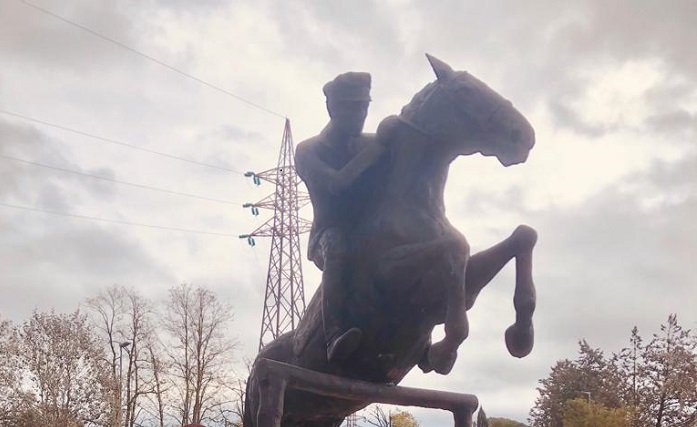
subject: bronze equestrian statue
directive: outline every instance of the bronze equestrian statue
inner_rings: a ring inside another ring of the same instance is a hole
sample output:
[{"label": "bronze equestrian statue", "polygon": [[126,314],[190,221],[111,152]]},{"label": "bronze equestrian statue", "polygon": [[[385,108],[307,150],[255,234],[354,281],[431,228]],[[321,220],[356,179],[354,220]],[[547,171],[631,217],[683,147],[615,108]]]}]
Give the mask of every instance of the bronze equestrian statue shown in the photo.
[{"label": "bronze equestrian statue", "polygon": [[[473,306],[479,293],[509,260],[516,258],[516,273],[514,297],[515,321],[505,332],[505,341],[509,352],[516,357],[525,357],[532,349],[534,341],[532,319],[536,299],[532,275],[532,251],[537,239],[536,232],[526,225],[518,226],[508,238],[487,250],[471,255],[466,238],[446,219],[443,195],[450,163],[461,155],[479,154],[496,157],[504,167],[525,162],[535,142],[534,130],[527,120],[504,98],[467,72],[457,71],[438,59],[427,56],[438,78],[417,93],[398,115],[388,117],[381,122],[375,136],[362,134],[359,142],[330,171],[343,187],[334,189],[340,202],[336,207],[347,211],[337,213],[339,220],[332,224],[340,236],[339,251],[325,250],[323,262],[339,259],[332,290],[342,297],[323,298],[324,278],[295,331],[284,334],[263,348],[256,358],[275,360],[319,372],[384,384],[398,384],[416,364],[425,372],[449,373],[455,362],[458,347],[468,335],[467,310]],[[346,416],[373,402],[316,395],[289,388],[285,393],[281,427],[338,427]],[[244,419],[244,427],[260,426],[259,406],[265,397],[261,379],[253,369],[248,381]],[[340,355],[329,360],[327,348],[352,329]],[[333,332],[326,335],[323,306],[340,318]],[[437,324],[445,324],[445,337],[437,343],[431,343],[431,333]],[[305,161],[301,143],[296,153],[299,172]]]}]

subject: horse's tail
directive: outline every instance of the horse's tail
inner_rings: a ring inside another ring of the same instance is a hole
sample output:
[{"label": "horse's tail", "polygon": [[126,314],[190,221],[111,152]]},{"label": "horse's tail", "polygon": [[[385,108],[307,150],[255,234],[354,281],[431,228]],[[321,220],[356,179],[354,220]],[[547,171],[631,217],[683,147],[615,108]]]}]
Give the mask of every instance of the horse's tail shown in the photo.
[{"label": "horse's tail", "polygon": [[242,422],[242,427],[257,427],[257,414],[259,410],[260,400],[264,396],[260,396],[258,375],[256,362],[261,358],[274,360],[287,363],[290,363],[293,357],[293,342],[294,332],[287,332],[274,340],[261,349],[254,362],[250,371],[246,384],[244,402],[245,400]]},{"label": "horse's tail", "polygon": [[245,394],[244,401],[244,411],[242,421],[242,427],[256,427],[256,421],[252,414],[257,412],[255,406],[259,404],[255,400],[250,398],[253,385],[256,381],[254,377],[251,374],[246,384]]}]

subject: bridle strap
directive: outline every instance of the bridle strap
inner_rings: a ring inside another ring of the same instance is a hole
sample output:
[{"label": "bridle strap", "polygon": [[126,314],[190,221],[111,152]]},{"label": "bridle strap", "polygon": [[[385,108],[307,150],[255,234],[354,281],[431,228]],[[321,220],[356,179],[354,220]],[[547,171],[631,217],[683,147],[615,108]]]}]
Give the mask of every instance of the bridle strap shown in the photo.
[{"label": "bridle strap", "polygon": [[418,125],[410,120],[403,117],[400,115],[395,116],[402,122],[413,129],[422,134],[428,138],[432,139],[437,140],[437,138],[422,127]]}]

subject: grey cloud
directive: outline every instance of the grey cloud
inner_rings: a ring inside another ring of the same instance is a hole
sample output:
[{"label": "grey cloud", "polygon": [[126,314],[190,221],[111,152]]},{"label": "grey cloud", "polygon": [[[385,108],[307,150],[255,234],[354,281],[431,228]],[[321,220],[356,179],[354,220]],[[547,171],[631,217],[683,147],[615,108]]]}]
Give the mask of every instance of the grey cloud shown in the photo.
[{"label": "grey cloud", "polygon": [[264,139],[263,135],[257,132],[252,131],[239,128],[228,124],[221,127],[210,132],[210,136],[230,141],[234,141],[257,142],[263,141]]},{"label": "grey cloud", "polygon": [[651,116],[647,121],[646,125],[655,132],[670,135],[677,134],[683,138],[689,137],[697,128],[697,116],[684,109],[676,109],[671,111],[658,113]]},{"label": "grey cloud", "polygon": [[52,216],[40,213],[15,213],[5,211],[2,216],[11,218],[2,227],[3,243],[0,247],[0,259],[4,260],[2,278],[0,282],[0,311],[15,319],[26,317],[36,305],[43,307],[54,307],[58,310],[73,310],[77,301],[95,293],[99,289],[114,283],[126,283],[135,286],[152,286],[156,283],[171,281],[170,277],[133,237],[126,236],[119,227],[102,226],[84,221]]},{"label": "grey cloud", "polygon": [[454,214],[457,216],[464,215],[469,216],[490,215],[499,212],[520,211],[524,210],[524,198],[525,192],[522,186],[515,185],[502,192],[495,193],[490,191],[475,189],[469,191],[464,201],[457,204]]},{"label": "grey cloud", "polygon": [[[614,2],[610,4],[593,0],[587,2],[584,19],[581,24],[567,27],[567,31],[557,33],[555,39],[547,46],[550,52],[549,61],[563,61],[571,72],[577,67],[585,67],[609,61],[620,64],[626,61],[660,59],[666,77],[652,90],[672,93],[671,102],[675,105],[697,90],[697,62],[690,51],[697,41],[697,33],[693,25],[686,24],[697,19],[697,9],[692,1],[678,1],[665,4],[649,1]],[[666,130],[666,126],[686,125],[675,120],[675,111],[668,111],[670,119],[664,117],[666,107],[655,98],[655,93],[648,93],[645,100],[656,112],[656,117],[647,124],[650,130]],[[563,93],[580,94],[584,92],[584,82],[567,75],[565,84],[557,88],[557,93],[552,93],[552,98],[565,102],[573,99]],[[552,106],[559,123],[565,125],[583,134],[588,134],[588,125],[581,122],[570,120],[563,110]],[[676,92],[672,81],[676,78],[686,79],[681,90]],[[613,128],[591,129],[591,131],[612,132]]]},{"label": "grey cloud", "polygon": [[[656,162],[648,171],[633,174],[599,191],[580,205],[550,208],[540,211],[529,209],[516,192],[485,196],[480,192],[471,192],[466,196],[468,211],[456,215],[462,217],[511,212],[535,225],[540,235],[534,258],[534,274],[538,292],[536,323],[537,350],[529,357],[540,358],[529,368],[542,377],[557,358],[569,356],[569,351],[574,351],[577,339],[587,338],[591,344],[609,351],[619,350],[625,343],[632,326],[652,330],[670,313],[677,313],[689,323],[696,320],[691,305],[697,298],[697,270],[693,261],[697,255],[697,225],[691,218],[697,217],[697,192],[694,183],[697,178],[697,154],[694,150],[678,160]],[[510,302],[514,268],[509,266],[483,292],[473,310],[471,335],[499,336],[503,325],[497,319],[510,316]],[[474,365],[486,368],[486,362],[480,360]],[[484,349],[482,354],[491,355],[496,352]],[[481,323],[478,319],[493,323],[494,327]]]},{"label": "grey cloud", "polygon": [[[696,271],[693,260],[697,255],[697,226],[691,218],[697,217],[697,191],[694,187],[697,171],[697,154],[690,153],[678,161],[656,163],[646,172],[626,177],[623,181],[602,189],[578,206],[550,208],[542,211],[532,210],[508,195],[489,198],[486,209],[491,212],[515,211],[536,225],[540,236],[534,257],[534,275],[538,293],[538,304],[535,316],[536,346],[531,355],[520,361],[510,359],[504,349],[501,337],[503,330],[512,319],[511,298],[515,271],[510,265],[482,292],[470,315],[471,322],[470,337],[461,348],[461,358],[452,375],[439,383],[442,388],[477,393],[484,405],[513,418],[524,419],[527,409],[524,401],[498,407],[490,402],[497,391],[531,390],[537,386],[537,379],[545,377],[556,360],[574,357],[578,340],[585,338],[592,345],[609,353],[627,346],[630,330],[635,325],[645,331],[654,331],[669,313],[677,313],[686,325],[696,322],[691,302],[697,300]],[[482,204],[480,193],[467,197],[468,203]],[[648,202],[657,199],[660,207],[652,207]],[[469,216],[482,213],[468,211]]]},{"label": "grey cloud", "polygon": [[203,132],[196,138],[200,143],[210,147],[216,147],[215,151],[208,152],[203,161],[212,164],[245,172],[243,168],[248,166],[253,162],[249,155],[249,147],[263,146],[272,146],[271,142],[267,140],[262,134],[230,125],[223,125],[212,130]]},{"label": "grey cloud", "polygon": [[[397,7],[370,3],[335,4],[282,2],[268,6],[286,49],[284,58],[302,73],[312,74],[297,85],[324,78],[330,68],[354,69],[358,63],[374,74],[376,106],[389,102],[378,95],[411,94],[434,77],[421,55],[424,50],[478,75],[526,110],[543,104],[552,114],[556,123],[592,139],[619,128],[586,123],[574,116],[569,104],[583,95],[589,83],[577,74],[606,61],[657,58],[665,63],[667,78],[647,94],[646,101],[654,112],[645,129],[682,137],[694,126],[694,116],[677,104],[695,89],[694,55],[687,51],[695,45],[693,5],[684,1],[667,4],[622,1],[618,7],[588,0],[568,3],[545,1],[530,2],[415,2]],[[463,362],[451,378],[434,377],[432,384],[439,388],[486,394],[512,383],[531,390],[557,358],[573,356],[578,338],[587,337],[594,346],[620,347],[634,323],[649,331],[670,312],[691,310],[686,303],[697,298],[694,285],[695,231],[695,158],[692,154],[680,162],[657,164],[648,174],[631,177],[578,206],[545,212],[526,209],[524,187],[492,197],[484,193],[470,195],[467,214],[488,220],[487,213],[513,212],[539,226],[540,241],[534,264],[539,294],[536,349],[529,359],[514,361],[506,354],[501,337],[506,324],[495,323],[496,318],[511,319],[512,272],[510,266],[485,292],[473,313],[472,339],[462,347]],[[187,152],[209,163],[235,167],[255,163],[257,169],[274,166],[278,140],[262,143],[249,131],[222,127],[186,141],[178,139],[189,126],[172,127],[172,122],[185,123],[200,105],[201,89],[161,70],[123,51],[76,29],[10,2],[12,14],[2,14],[0,29],[0,49],[4,60],[16,64],[17,76],[36,74],[36,80],[6,79],[26,84],[26,90],[11,90],[16,99],[41,102],[46,110],[71,104],[95,113],[84,121],[107,136],[157,144],[165,151]],[[199,277],[173,278],[158,264],[177,255],[169,248],[156,255],[145,250],[134,232],[38,214],[0,210],[2,275],[0,311],[20,316],[19,311],[39,302],[69,308],[99,286],[121,281],[135,286],[176,284],[179,279],[211,285],[233,301],[239,315],[233,327],[239,330],[249,355],[256,350],[265,275],[264,266],[235,265],[242,257],[233,256],[228,275],[213,277],[219,269],[198,258],[208,242],[192,244],[183,264],[199,264]],[[161,29],[148,27],[147,13],[186,14],[196,19],[215,16],[223,2],[216,0],[200,2],[111,2],[95,13],[95,4],[60,5],[65,15],[137,47],[148,45]],[[91,197],[110,197],[115,188],[111,184],[36,170],[0,159],[0,195],[17,198],[40,197],[37,203],[58,208]],[[33,128],[0,123],[0,145],[16,154],[76,167],[67,148]],[[398,13],[413,13],[409,51],[398,39],[405,29]],[[159,168],[147,157],[127,165],[135,171]],[[660,201],[664,214],[643,204],[650,197]],[[63,93],[46,90],[49,73]],[[252,91],[270,82],[246,82],[245,91]],[[317,36],[311,29],[326,27],[336,32]],[[270,188],[265,185],[252,199],[262,198]],[[245,188],[239,179],[232,184],[238,193]],[[182,62],[197,52],[183,49]],[[116,175],[109,168],[87,172]],[[62,226],[50,233],[45,221]],[[229,107],[221,102],[208,116]],[[217,218],[211,213],[210,228],[217,229]],[[321,82],[312,95],[320,102]],[[392,112],[409,99],[401,96]],[[227,117],[233,124],[247,116]],[[119,125],[133,127],[119,134]],[[158,175],[166,178],[168,171],[157,169]],[[176,149],[166,143],[177,138]],[[298,77],[278,74],[280,80]],[[72,121],[74,111],[62,116]],[[262,151],[274,146],[272,156]],[[684,21],[684,29],[671,29]],[[262,265],[268,253],[260,253]]]},{"label": "grey cloud", "polygon": [[[148,3],[154,8],[163,8],[177,13],[186,14],[209,14],[229,4],[229,2],[225,0],[198,0],[194,2],[187,0],[148,0]],[[143,1],[132,1],[131,3],[135,6],[141,5]]]},{"label": "grey cloud", "polygon": [[697,59],[691,52],[697,37],[697,30],[693,24],[697,16],[697,6],[691,0],[677,0],[666,4],[649,0],[632,1],[627,0],[610,4],[597,0],[590,0],[591,19],[583,38],[579,40],[575,47],[590,51],[599,49],[608,51],[614,56],[628,59],[655,55],[662,58],[680,74],[693,77],[697,74]]},{"label": "grey cloud", "polygon": [[[112,198],[114,193],[114,183],[59,171],[5,158],[0,158],[0,193],[6,201],[9,197],[29,203],[35,203],[45,208],[64,211],[75,205],[79,205],[83,200],[79,195],[68,202],[66,193],[81,189],[91,198],[108,199]],[[70,150],[58,140],[43,133],[33,126],[18,124],[0,119],[0,154],[19,159],[82,173],[113,178],[115,173],[107,168],[99,168],[92,170],[84,170],[69,159]]]},{"label": "grey cloud", "polygon": [[667,80],[661,86],[650,89],[645,96],[645,101],[654,107],[654,112],[648,119],[645,125],[648,130],[660,134],[687,140],[694,136],[697,126],[697,116],[693,113],[689,111],[682,105],[681,101],[694,96],[697,92],[697,83],[691,85],[689,81],[675,82]]},{"label": "grey cloud", "polygon": [[641,185],[653,195],[667,197],[674,195],[681,197],[689,197],[693,198],[697,197],[697,191],[694,185],[697,180],[697,154],[694,149],[676,162],[665,162],[667,161],[656,162],[646,176],[636,176],[632,177]]},{"label": "grey cloud", "polygon": [[[421,24],[418,35],[419,44],[426,49],[434,48],[441,51],[431,52],[464,64],[471,62],[473,68],[498,69],[506,93],[525,109],[542,102],[548,106],[557,123],[588,137],[596,137],[616,130],[626,124],[608,127],[586,123],[574,117],[570,104],[585,93],[589,82],[578,75],[578,70],[586,70],[604,64],[619,64],[634,60],[659,60],[665,68],[666,79],[658,85],[659,90],[670,85],[676,77],[684,79],[689,90],[680,92],[674,102],[694,91],[697,84],[697,61],[691,51],[697,40],[697,29],[688,23],[697,20],[697,9],[692,1],[686,0],[664,4],[647,0],[606,3],[594,0],[561,3],[540,0],[533,2],[507,2],[471,4],[453,1],[415,5]],[[655,104],[654,109],[661,113],[660,106]]]},{"label": "grey cloud", "polygon": [[[296,53],[315,59],[319,58],[335,63],[345,63],[347,68],[353,65],[352,58],[359,54],[379,55],[386,64],[399,57],[402,50],[398,41],[396,23],[391,19],[390,10],[372,1],[338,3],[334,2],[313,1],[300,3],[282,3],[273,8],[276,14],[274,18],[285,36],[289,49],[295,52],[298,46],[304,47]],[[325,28],[328,32],[319,36],[309,29],[316,28]],[[362,49],[369,45],[371,49]]]},{"label": "grey cloud", "polygon": [[[5,2],[6,11],[0,17],[0,51],[6,59],[11,58],[28,62],[39,68],[46,66],[68,68],[76,71],[88,64],[93,64],[97,61],[107,59],[113,50],[118,48],[59,19],[38,10],[21,2]],[[42,2],[38,0],[28,2],[126,44],[135,44],[136,39],[131,32],[132,28],[131,20],[127,14],[120,10],[118,2],[101,3],[97,4],[84,0],[68,3]]]},{"label": "grey cloud", "polygon": [[[688,219],[697,216],[697,195],[693,188],[696,157],[692,156],[687,160],[672,164],[667,172],[665,165],[657,166],[642,178],[629,177],[639,183],[629,194],[612,188],[607,189],[585,202],[582,207],[566,211],[551,211],[540,217],[540,242],[537,258],[545,260],[546,270],[539,279],[541,304],[545,300],[558,302],[544,311],[555,335],[560,338],[567,336],[569,330],[579,331],[580,337],[596,338],[594,344],[607,348],[635,324],[651,327],[670,313],[678,313],[688,317],[693,315],[689,303],[697,298],[697,288],[693,280],[697,272],[692,261],[697,255],[697,225]],[[672,202],[660,202],[661,210],[644,206],[645,202],[657,198],[670,199],[677,196]],[[622,330],[610,330],[617,327]]]},{"label": "grey cloud", "polygon": [[70,211],[70,209],[73,205],[69,202],[66,196],[62,192],[60,188],[52,183],[48,182],[44,182],[43,185],[34,192],[35,196],[33,202],[38,206],[57,211],[62,212]]},{"label": "grey cloud", "polygon": [[556,125],[565,128],[570,128],[579,134],[591,138],[601,137],[612,130],[618,128],[618,126],[596,125],[598,124],[589,123],[578,116],[578,114],[569,108],[568,103],[561,99],[548,101],[548,107],[554,119]]}]

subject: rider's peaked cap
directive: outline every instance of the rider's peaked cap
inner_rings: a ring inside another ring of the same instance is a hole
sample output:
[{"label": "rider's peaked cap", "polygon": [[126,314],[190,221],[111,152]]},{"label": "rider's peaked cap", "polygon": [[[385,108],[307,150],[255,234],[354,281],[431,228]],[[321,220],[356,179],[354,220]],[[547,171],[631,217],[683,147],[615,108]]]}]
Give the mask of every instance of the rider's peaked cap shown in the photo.
[{"label": "rider's peaked cap", "polygon": [[323,91],[327,99],[350,101],[370,101],[371,75],[366,72],[348,72],[339,75],[333,80],[324,85]]}]

